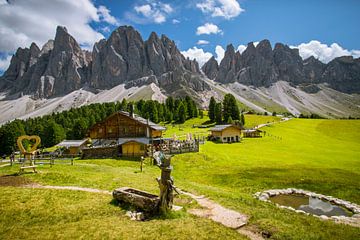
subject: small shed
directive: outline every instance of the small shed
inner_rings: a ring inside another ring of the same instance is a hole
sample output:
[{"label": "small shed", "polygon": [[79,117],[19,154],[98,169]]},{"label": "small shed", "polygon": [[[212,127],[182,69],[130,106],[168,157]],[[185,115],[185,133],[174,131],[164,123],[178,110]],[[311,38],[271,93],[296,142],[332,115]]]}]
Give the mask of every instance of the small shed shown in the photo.
[{"label": "small shed", "polygon": [[239,142],[241,139],[241,132],[242,128],[240,126],[231,124],[227,124],[229,125],[215,125],[211,130],[210,128],[212,138],[216,140],[220,141],[224,143]]},{"label": "small shed", "polygon": [[246,138],[257,138],[262,137],[261,135],[262,131],[258,129],[245,129],[247,130],[243,130],[243,137]]},{"label": "small shed", "polygon": [[80,153],[83,148],[85,148],[87,143],[88,143],[88,139],[84,139],[82,140],[65,140],[56,145],[58,147],[62,147],[66,148],[66,153],[68,154],[75,155]]},{"label": "small shed", "polygon": [[141,156],[145,155],[146,149],[146,145],[149,144],[149,139],[147,138],[119,138],[117,142],[117,143],[119,147],[119,152],[120,156]]}]

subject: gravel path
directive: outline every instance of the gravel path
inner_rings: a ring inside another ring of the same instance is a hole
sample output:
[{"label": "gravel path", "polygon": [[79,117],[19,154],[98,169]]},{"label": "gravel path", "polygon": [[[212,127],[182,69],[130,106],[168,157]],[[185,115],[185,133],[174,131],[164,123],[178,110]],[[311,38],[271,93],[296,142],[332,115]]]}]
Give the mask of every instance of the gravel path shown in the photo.
[{"label": "gravel path", "polygon": [[244,227],[248,221],[248,216],[245,215],[230,209],[228,209],[218,204],[203,196],[198,196],[187,192],[181,191],[181,193],[190,197],[197,201],[198,204],[204,208],[198,209],[191,209],[187,211],[196,216],[208,218],[225,226],[237,230],[241,234],[246,236],[252,240],[261,240],[264,238],[259,234],[254,232]]}]

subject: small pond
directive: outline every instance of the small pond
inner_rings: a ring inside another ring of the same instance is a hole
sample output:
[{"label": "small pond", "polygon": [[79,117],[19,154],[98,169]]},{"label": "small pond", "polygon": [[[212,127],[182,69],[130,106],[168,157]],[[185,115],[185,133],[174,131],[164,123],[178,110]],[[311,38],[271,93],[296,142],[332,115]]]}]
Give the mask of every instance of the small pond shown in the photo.
[{"label": "small pond", "polygon": [[318,198],[300,194],[281,194],[279,195],[273,196],[269,198],[270,201],[279,205],[291,207],[297,210],[301,210],[308,213],[320,216],[320,215],[324,215],[329,217],[334,216],[342,216],[351,217],[353,214],[353,212],[345,208],[325,200],[322,200]]}]

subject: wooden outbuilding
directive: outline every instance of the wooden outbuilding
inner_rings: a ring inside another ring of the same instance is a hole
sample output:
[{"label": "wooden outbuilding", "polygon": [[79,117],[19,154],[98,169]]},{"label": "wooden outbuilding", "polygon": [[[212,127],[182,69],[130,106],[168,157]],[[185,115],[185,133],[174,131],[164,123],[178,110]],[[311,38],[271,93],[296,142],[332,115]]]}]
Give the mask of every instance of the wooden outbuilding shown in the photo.
[{"label": "wooden outbuilding", "polygon": [[258,138],[262,137],[261,135],[262,131],[258,129],[245,129],[247,130],[243,130],[243,137],[246,138]]},{"label": "wooden outbuilding", "polygon": [[65,154],[76,155],[80,154],[82,150],[83,149],[85,148],[89,140],[88,139],[85,139],[81,140],[65,140],[56,145],[57,147],[61,147],[65,148]]},{"label": "wooden outbuilding", "polygon": [[211,130],[210,128],[212,140],[213,139],[217,141],[220,141],[224,143],[239,142],[241,139],[241,132],[242,128],[240,126],[236,125],[229,124],[227,125],[215,125]]},{"label": "wooden outbuilding", "polygon": [[122,110],[111,115],[101,122],[97,123],[89,129],[88,136],[94,141],[91,147],[84,150],[84,157],[109,157],[132,156],[142,156],[146,154],[147,147],[152,141],[153,138],[162,138],[162,132],[167,128],[156,124],[135,114],[131,114]]}]

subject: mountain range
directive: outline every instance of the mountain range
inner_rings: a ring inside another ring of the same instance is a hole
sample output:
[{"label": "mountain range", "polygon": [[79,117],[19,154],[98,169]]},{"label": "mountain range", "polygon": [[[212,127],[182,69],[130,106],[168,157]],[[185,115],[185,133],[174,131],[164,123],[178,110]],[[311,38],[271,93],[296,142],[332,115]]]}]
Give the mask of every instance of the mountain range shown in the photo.
[{"label": "mountain range", "polygon": [[49,40],[41,49],[33,42],[29,48],[19,48],[13,56],[9,67],[0,79],[0,124],[11,119],[33,117],[96,102],[118,101],[124,98],[136,100],[141,98],[163,100],[169,95],[176,96],[191,95],[201,106],[207,106],[211,95],[220,100],[225,93],[233,93],[243,109],[250,109],[260,112],[289,112],[295,115],[315,113],[322,116],[334,118],[339,117],[360,117],[360,58],[356,59],[350,56],[337,57],[326,65],[313,57],[303,60],[298,51],[278,42],[273,48],[268,40],[263,40],[256,46],[251,42],[241,54],[231,44],[227,46],[224,57],[219,64],[213,56],[200,68],[196,60],[191,60],[183,56],[173,41],[164,35],[159,37],[154,31],[147,40],[143,40],[140,34],[132,26],[121,26],[114,31],[108,39],[103,39],[94,44],[92,52],[83,50],[77,42],[64,27],[58,26],[54,40]]}]

